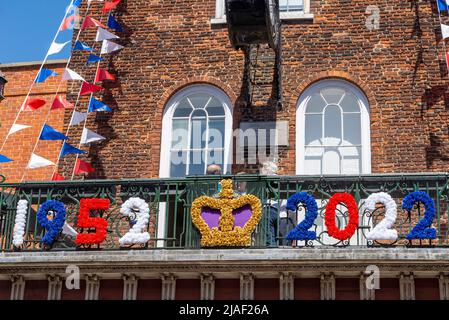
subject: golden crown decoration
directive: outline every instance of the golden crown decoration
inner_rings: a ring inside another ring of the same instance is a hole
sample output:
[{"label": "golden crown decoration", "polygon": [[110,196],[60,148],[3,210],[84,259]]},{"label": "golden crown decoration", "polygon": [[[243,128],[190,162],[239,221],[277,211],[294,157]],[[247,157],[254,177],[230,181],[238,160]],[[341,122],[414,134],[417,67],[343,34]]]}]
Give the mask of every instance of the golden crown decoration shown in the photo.
[{"label": "golden crown decoration", "polygon": [[259,198],[250,194],[239,196],[234,196],[233,187],[233,181],[230,179],[221,180],[221,190],[218,198],[203,196],[198,198],[192,203],[191,214],[193,224],[197,227],[201,234],[201,247],[246,247],[251,246],[251,234],[255,229],[261,218],[262,212],[261,202]]}]

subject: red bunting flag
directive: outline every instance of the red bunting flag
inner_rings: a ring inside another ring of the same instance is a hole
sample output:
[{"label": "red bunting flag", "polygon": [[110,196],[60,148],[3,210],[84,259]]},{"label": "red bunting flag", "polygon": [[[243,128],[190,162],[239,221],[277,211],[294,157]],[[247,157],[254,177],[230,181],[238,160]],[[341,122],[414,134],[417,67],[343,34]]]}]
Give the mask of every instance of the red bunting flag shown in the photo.
[{"label": "red bunting flag", "polygon": [[110,2],[106,2],[104,5],[102,13],[106,13],[113,9],[115,9],[121,1],[122,0],[113,0]]},{"label": "red bunting flag", "polygon": [[115,76],[108,72],[107,70],[99,68],[99,69],[96,76],[95,82],[97,82],[105,80],[110,80],[114,81],[116,80]]},{"label": "red bunting flag", "polygon": [[104,89],[100,86],[99,86],[85,82],[83,82],[80,93],[80,95],[84,95],[96,92],[103,90]]},{"label": "red bunting flag", "polygon": [[46,104],[46,101],[41,99],[35,98],[28,98],[22,108],[22,111],[32,111],[36,110],[40,108]]},{"label": "red bunting flag", "polygon": [[85,162],[79,159],[77,159],[75,167],[75,171],[74,174],[90,173],[91,172],[95,171],[95,170],[92,166]]},{"label": "red bunting flag", "polygon": [[73,29],[73,24],[75,20],[75,15],[71,15],[64,19],[64,20],[61,26],[60,30],[62,31],[70,29]]},{"label": "red bunting flag", "polygon": [[74,104],[71,103],[67,101],[65,97],[61,95],[58,95],[53,102],[52,107],[51,105],[51,110],[59,109],[61,108],[70,109],[74,108]]},{"label": "red bunting flag", "polygon": [[102,24],[102,23],[95,19],[88,16],[87,16],[84,21],[81,28],[82,30],[87,28],[90,27],[97,27],[108,28]]},{"label": "red bunting flag", "polygon": [[63,181],[65,180],[64,176],[61,175],[56,172],[54,172],[52,176],[51,181]]}]

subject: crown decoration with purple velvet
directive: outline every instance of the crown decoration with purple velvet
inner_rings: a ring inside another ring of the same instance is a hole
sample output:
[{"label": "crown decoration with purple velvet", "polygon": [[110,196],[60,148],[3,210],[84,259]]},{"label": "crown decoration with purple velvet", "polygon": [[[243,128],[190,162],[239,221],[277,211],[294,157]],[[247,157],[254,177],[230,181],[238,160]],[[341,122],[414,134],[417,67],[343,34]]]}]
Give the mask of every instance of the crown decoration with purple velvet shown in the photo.
[{"label": "crown decoration with purple velvet", "polygon": [[255,195],[246,195],[234,197],[232,179],[221,180],[221,190],[219,198],[204,196],[199,197],[192,203],[191,214],[193,223],[199,230],[201,234],[201,246],[208,247],[250,246],[252,233],[261,219],[262,211],[261,201]]}]

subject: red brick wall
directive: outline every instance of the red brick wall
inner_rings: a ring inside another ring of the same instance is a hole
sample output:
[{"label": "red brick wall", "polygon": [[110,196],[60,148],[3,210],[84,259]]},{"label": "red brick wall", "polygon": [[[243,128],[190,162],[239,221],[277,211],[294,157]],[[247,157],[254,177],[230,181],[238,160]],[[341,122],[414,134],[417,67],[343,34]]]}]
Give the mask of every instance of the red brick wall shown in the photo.
[{"label": "red brick wall", "polygon": [[139,279],[138,285],[137,298],[139,300],[161,300],[162,290],[162,281],[158,279]]},{"label": "red brick wall", "polygon": [[86,281],[84,280],[80,280],[80,289],[76,290],[68,290],[65,285],[65,283],[63,283],[61,295],[61,300],[85,300]]},{"label": "red brick wall", "polygon": [[[443,59],[444,48],[439,40],[439,25],[436,7],[433,1],[411,2],[381,0],[321,1],[311,0],[311,10],[315,17],[313,21],[289,22],[283,25],[284,91],[285,103],[283,111],[276,112],[270,105],[247,108],[235,105],[234,126],[238,128],[239,120],[263,120],[288,119],[290,145],[281,158],[282,173],[295,173],[295,121],[296,103],[303,90],[313,82],[327,78],[341,78],[353,82],[364,91],[370,102],[373,172],[411,172],[444,170],[449,160],[448,139],[447,76]],[[123,178],[156,177],[159,171],[161,124],[164,107],[169,97],[178,89],[188,84],[203,82],[217,85],[227,93],[233,102],[239,101],[244,63],[243,55],[230,47],[226,25],[210,25],[210,19],[215,15],[215,0],[190,0],[158,2],[137,0],[121,2],[117,12],[118,19],[127,29],[119,42],[127,48],[105,60],[101,65],[116,74],[119,80],[116,84],[108,84],[104,98],[116,111],[112,114],[97,115],[88,120],[89,127],[108,137],[108,141],[89,146],[90,157],[97,170],[91,177]],[[380,29],[370,31],[365,26],[367,5],[377,5],[380,10]],[[86,69],[85,56],[75,56],[76,71]],[[92,15],[100,19],[101,3],[94,3]],[[81,36],[82,40],[92,45],[94,36],[93,32]],[[62,164],[66,172],[71,170],[73,160],[69,159]],[[122,154],[133,154],[124,166]],[[74,87],[71,93],[76,94],[78,88]]]},{"label": "red brick wall", "polygon": [[47,280],[33,280],[31,281],[26,281],[25,287],[24,300],[47,300],[48,298],[48,286],[49,284]]},{"label": "red brick wall", "polygon": [[399,279],[395,278],[381,278],[380,281],[380,289],[375,291],[375,299],[378,300],[399,300],[400,296]]},{"label": "red brick wall", "polygon": [[[64,110],[60,109],[52,111],[47,119],[51,104],[60,83],[59,94],[66,95],[66,82],[61,82],[61,77],[66,63],[49,63],[44,66],[55,71],[61,76],[48,78],[44,83],[34,85],[30,97],[43,99],[47,101],[46,105],[35,111],[29,112],[21,112],[16,123],[33,126],[18,132],[9,137],[3,149],[0,153],[14,160],[13,162],[1,164],[0,173],[6,176],[8,182],[16,182],[21,180],[42,127],[45,122],[57,130],[63,130]],[[0,66],[8,82],[5,87],[5,99],[0,104],[0,148],[3,143],[13,123],[40,68],[40,63],[14,67]],[[39,141],[35,153],[51,161],[56,162],[61,146],[61,141]],[[26,170],[25,181],[50,180],[54,166],[30,170]]]},{"label": "red brick wall", "polygon": [[215,282],[215,300],[240,300],[240,280],[238,279],[216,279]]},{"label": "red brick wall", "polygon": [[321,300],[320,287],[320,278],[297,278],[294,283],[295,287],[295,300]]},{"label": "red brick wall", "polygon": [[255,279],[254,288],[254,299],[257,300],[279,300],[279,279]]},{"label": "red brick wall", "polygon": [[1,280],[0,283],[0,300],[8,300],[10,299],[11,285],[11,281],[5,280]]},{"label": "red brick wall", "polygon": [[336,278],[336,297],[335,295],[336,300],[360,300],[360,294],[359,279],[353,278]]},{"label": "red brick wall", "polygon": [[122,300],[123,298],[123,292],[124,284],[123,280],[116,279],[112,280],[107,279],[109,280],[101,280],[100,285],[99,296],[99,300]]},{"label": "red brick wall", "polygon": [[433,278],[416,278],[414,279],[415,283],[415,299],[418,300],[438,300],[440,299],[439,288],[439,279]]},{"label": "red brick wall", "polygon": [[176,282],[176,288],[175,299],[178,300],[199,300],[201,296],[201,281],[198,279],[177,279]]}]

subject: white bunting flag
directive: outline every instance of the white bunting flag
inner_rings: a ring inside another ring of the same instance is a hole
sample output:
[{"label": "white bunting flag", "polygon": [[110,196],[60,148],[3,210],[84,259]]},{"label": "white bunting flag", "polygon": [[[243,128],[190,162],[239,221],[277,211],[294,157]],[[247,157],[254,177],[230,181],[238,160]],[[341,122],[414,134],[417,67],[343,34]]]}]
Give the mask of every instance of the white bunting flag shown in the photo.
[{"label": "white bunting flag", "polygon": [[81,144],[86,144],[91,142],[100,141],[106,139],[106,138],[84,127],[81,139]]},{"label": "white bunting flag", "polygon": [[443,39],[445,39],[449,37],[449,25],[441,24],[442,35]]},{"label": "white bunting flag", "polygon": [[33,169],[44,167],[52,165],[54,165],[56,164],[48,160],[33,153],[31,156],[31,158],[28,164],[28,168]]},{"label": "white bunting flag", "polygon": [[71,236],[76,237],[78,233],[77,231],[65,222],[62,229],[62,233]]},{"label": "white bunting flag", "polygon": [[112,39],[119,39],[119,37],[104,29],[99,27],[97,31],[96,37],[95,41],[100,41]]},{"label": "white bunting flag", "polygon": [[70,122],[69,126],[74,126],[86,120],[88,113],[86,113],[74,111]]},{"label": "white bunting flag", "polygon": [[102,54],[112,53],[112,52],[120,50],[124,48],[124,47],[120,45],[108,40],[104,40],[102,44],[101,53]]},{"label": "white bunting flag", "polygon": [[68,41],[64,43],[59,43],[53,42],[48,52],[48,56],[55,54],[56,54],[62,51],[65,46],[72,41]]},{"label": "white bunting flag", "polygon": [[24,129],[29,128],[32,126],[17,124],[13,124],[13,125],[10,130],[8,134],[8,136]]},{"label": "white bunting flag", "polygon": [[70,80],[78,80],[86,82],[84,78],[79,75],[79,74],[72,70],[68,68],[66,68],[63,75],[62,79],[63,81]]}]

